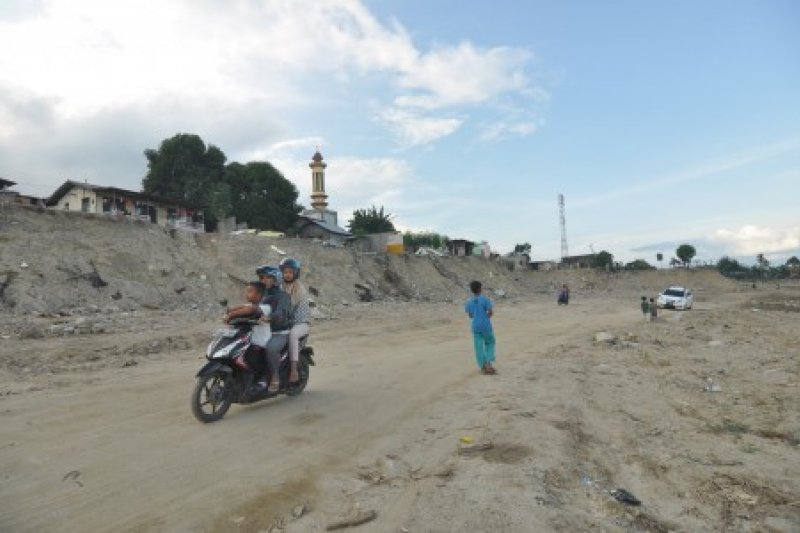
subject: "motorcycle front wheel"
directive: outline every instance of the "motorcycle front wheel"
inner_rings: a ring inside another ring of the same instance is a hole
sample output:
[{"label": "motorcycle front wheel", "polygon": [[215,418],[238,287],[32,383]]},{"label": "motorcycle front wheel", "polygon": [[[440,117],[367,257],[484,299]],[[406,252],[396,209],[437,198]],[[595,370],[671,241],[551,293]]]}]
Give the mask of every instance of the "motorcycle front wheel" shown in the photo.
[{"label": "motorcycle front wheel", "polygon": [[192,394],[191,402],[192,412],[199,421],[206,423],[214,422],[222,418],[228,410],[232,402],[231,377],[226,374],[220,372],[198,378],[197,383]]}]

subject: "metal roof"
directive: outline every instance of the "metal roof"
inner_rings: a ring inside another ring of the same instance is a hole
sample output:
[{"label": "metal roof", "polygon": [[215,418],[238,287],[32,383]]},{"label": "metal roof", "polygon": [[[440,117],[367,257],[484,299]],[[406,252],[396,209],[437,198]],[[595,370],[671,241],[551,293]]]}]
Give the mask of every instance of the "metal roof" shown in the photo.
[{"label": "metal roof", "polygon": [[348,236],[351,234],[346,230],[336,225],[328,223],[328,222],[304,215],[300,215],[300,218],[308,222],[308,223],[312,223],[331,233],[340,235],[344,235]]}]

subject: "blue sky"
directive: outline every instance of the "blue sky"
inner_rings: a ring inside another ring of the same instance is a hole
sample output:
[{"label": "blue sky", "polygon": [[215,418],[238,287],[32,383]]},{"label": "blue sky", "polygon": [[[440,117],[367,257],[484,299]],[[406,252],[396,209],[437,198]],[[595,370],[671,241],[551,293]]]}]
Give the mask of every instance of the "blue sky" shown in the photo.
[{"label": "blue sky", "polygon": [[353,208],[383,204],[401,228],[438,230],[454,237],[485,239],[502,252],[525,240],[533,244],[535,258],[558,258],[560,247],[556,194],[565,194],[570,253],[607,249],[624,261],[640,256],[652,261],[659,250],[669,257],[680,242],[695,243],[699,259],[715,259],[724,254],[749,257],[764,251],[776,262],[800,251],[800,4],[793,1],[737,2],[492,2],[348,0],[197,2],[45,0],[38,2],[4,2],[0,8],[0,175],[19,182],[22,191],[46,195],[65,178],[137,188],[146,170],[143,150],[178,132],[192,132],[221,147],[231,160],[269,159],[296,183],[305,202],[310,182],[306,161],[319,144],[329,164],[328,183],[332,204],[344,222]]}]

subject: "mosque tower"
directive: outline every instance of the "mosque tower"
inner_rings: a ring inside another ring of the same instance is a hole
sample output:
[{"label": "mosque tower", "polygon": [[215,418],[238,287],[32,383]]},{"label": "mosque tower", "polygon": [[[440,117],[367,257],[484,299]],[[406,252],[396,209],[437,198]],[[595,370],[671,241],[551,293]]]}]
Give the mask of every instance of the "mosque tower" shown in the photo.
[{"label": "mosque tower", "polygon": [[[328,208],[328,197],[325,187],[325,170],[327,166],[318,148],[313,155],[309,166],[312,176],[311,209],[306,210],[303,215],[307,217],[330,225],[338,228],[338,213]],[[346,229],[341,231],[346,233]]]},{"label": "mosque tower", "polygon": [[318,148],[312,157],[312,161],[308,164],[312,171],[312,180],[311,205],[313,209],[324,211],[328,207],[327,198],[325,191],[325,169],[327,166]]}]

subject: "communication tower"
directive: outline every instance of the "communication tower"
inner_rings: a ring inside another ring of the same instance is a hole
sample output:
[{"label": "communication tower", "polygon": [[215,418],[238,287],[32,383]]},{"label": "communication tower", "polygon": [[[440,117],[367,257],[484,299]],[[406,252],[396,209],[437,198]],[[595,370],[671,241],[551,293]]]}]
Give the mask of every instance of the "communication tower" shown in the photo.
[{"label": "communication tower", "polygon": [[559,215],[561,235],[561,260],[563,261],[569,255],[568,252],[567,239],[566,232],[565,209],[565,200],[563,194],[558,194]]}]

